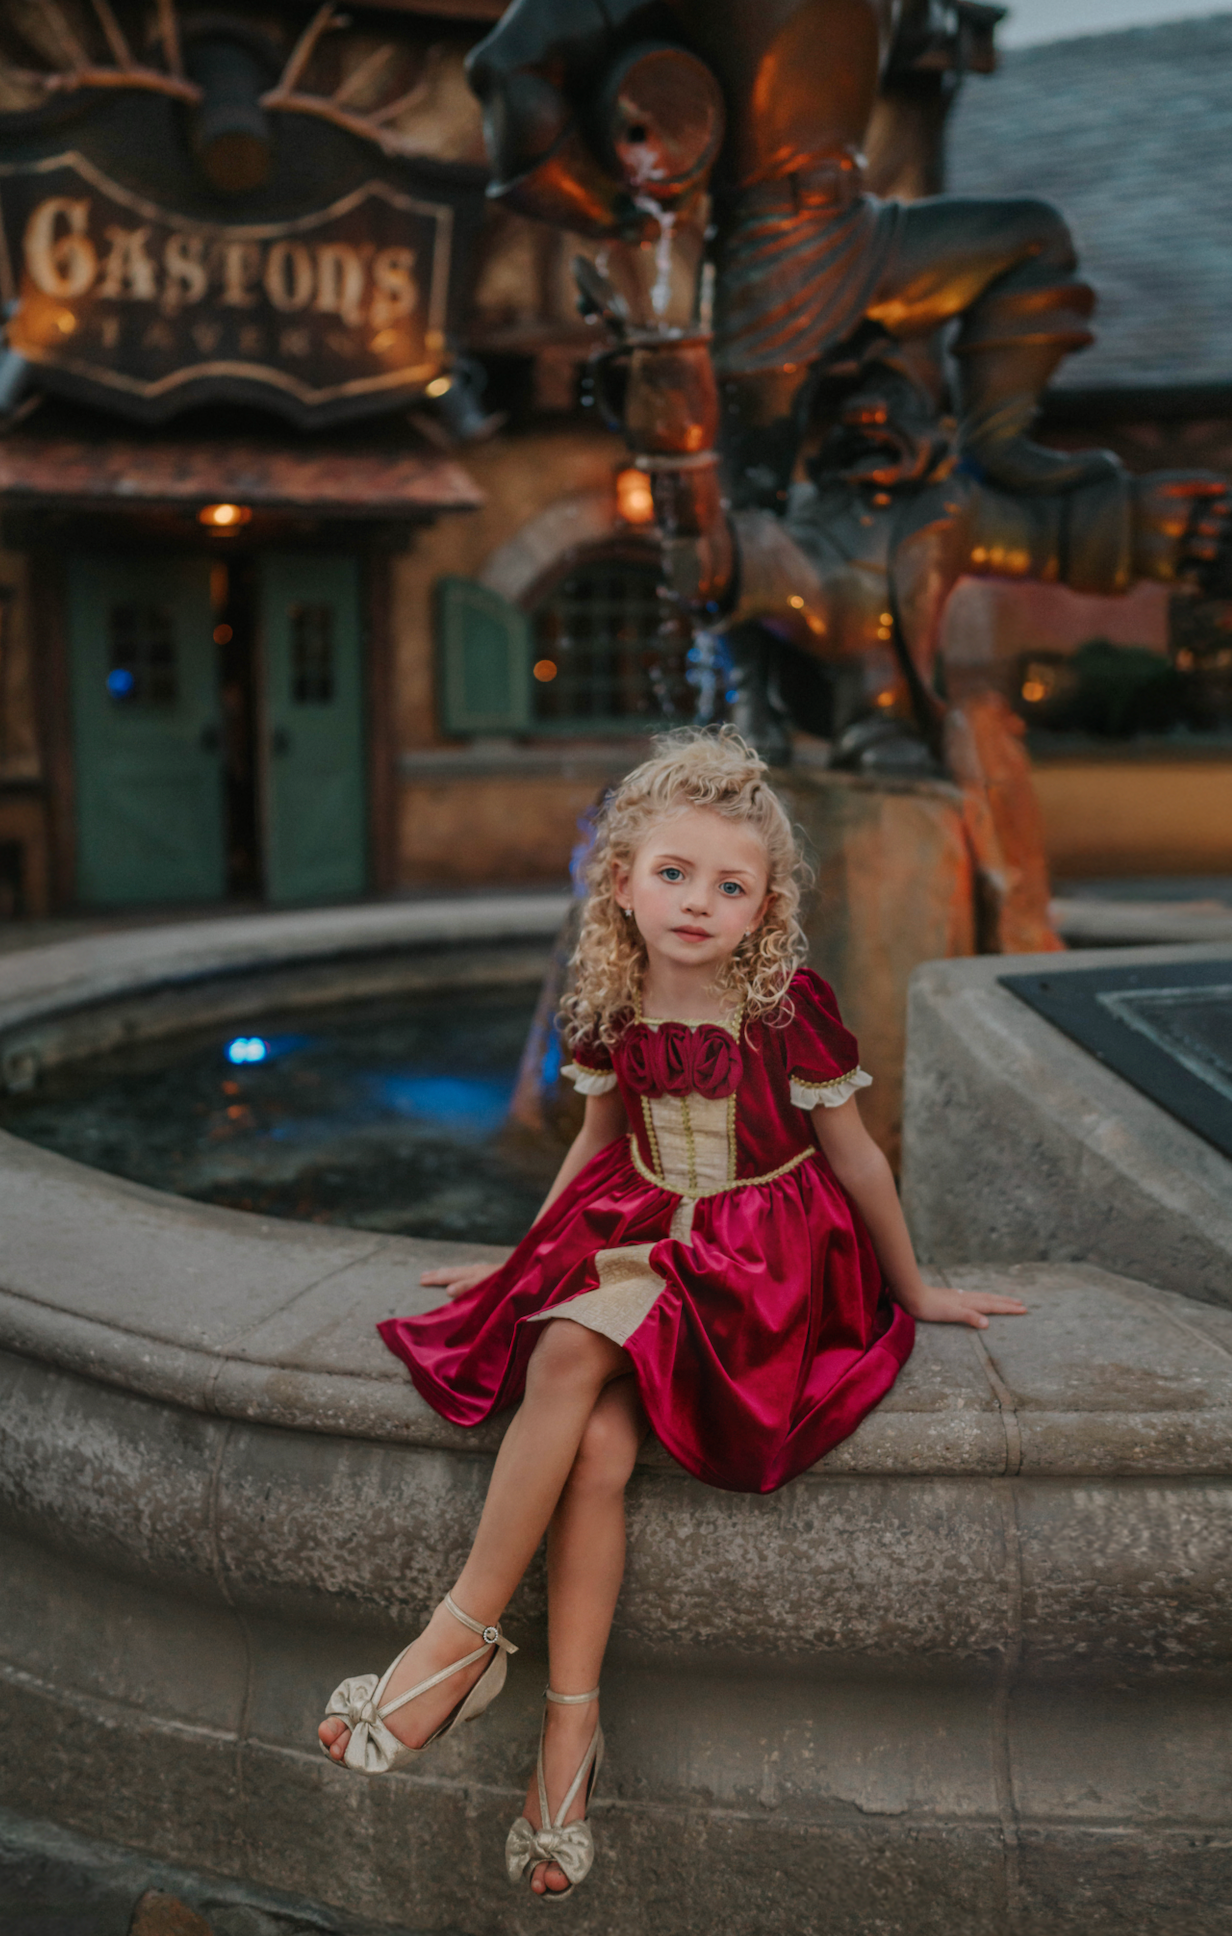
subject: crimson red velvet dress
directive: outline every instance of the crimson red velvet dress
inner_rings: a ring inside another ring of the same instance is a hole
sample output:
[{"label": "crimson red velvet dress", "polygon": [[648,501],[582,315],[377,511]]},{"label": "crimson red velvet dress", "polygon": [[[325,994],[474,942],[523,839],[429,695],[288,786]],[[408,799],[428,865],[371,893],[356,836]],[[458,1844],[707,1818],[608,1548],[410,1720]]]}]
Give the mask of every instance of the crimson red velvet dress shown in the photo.
[{"label": "crimson red velvet dress", "polygon": [[620,1088],[632,1131],[600,1151],[561,1194],[505,1263],[464,1296],[416,1318],[387,1320],[378,1327],[387,1346],[405,1361],[418,1391],[446,1420],[469,1427],[519,1400],[540,1320],[567,1316],[611,1338],[629,1352],[649,1422],[665,1447],[688,1471],[709,1484],[738,1491],[771,1492],[807,1468],[852,1431],[890,1387],[913,1346],[914,1322],[888,1295],[866,1229],[817,1147],[810,1111],[819,1102],[837,1105],[868,1082],[829,986],[805,969],[790,984],[790,1019],[718,1025],[632,1020],[613,1050],[582,1044],[570,1072],[583,1094]]}]

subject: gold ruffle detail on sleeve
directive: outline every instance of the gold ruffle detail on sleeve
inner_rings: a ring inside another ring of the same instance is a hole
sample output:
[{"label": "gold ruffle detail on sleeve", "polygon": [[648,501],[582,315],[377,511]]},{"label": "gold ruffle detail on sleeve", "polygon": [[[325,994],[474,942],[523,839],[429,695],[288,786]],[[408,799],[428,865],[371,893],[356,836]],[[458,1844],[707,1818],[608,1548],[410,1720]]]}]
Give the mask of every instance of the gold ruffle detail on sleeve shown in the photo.
[{"label": "gold ruffle detail on sleeve", "polygon": [[599,1096],[609,1093],[616,1087],[617,1077],[613,1071],[591,1070],[580,1064],[568,1063],[562,1067],[561,1074],[575,1085],[577,1092],[584,1096]]},{"label": "gold ruffle detail on sleeve", "polygon": [[791,1103],[799,1109],[810,1111],[820,1104],[828,1108],[841,1106],[856,1092],[871,1085],[873,1078],[858,1066],[844,1075],[821,1083],[810,1083],[797,1078],[791,1078]]}]

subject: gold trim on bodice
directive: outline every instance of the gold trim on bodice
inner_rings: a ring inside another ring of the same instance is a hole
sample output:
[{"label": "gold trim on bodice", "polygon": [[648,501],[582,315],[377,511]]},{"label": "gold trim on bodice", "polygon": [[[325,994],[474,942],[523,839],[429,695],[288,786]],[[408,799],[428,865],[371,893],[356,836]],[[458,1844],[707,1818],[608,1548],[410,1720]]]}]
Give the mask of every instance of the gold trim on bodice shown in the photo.
[{"label": "gold trim on bodice", "polygon": [[[734,1189],[767,1183],[785,1175],[815,1152],[809,1145],[772,1172],[749,1178],[737,1177],[737,1097],[735,1089],[728,1097],[714,1101],[692,1091],[683,1096],[640,1096],[642,1115],[653,1168],[646,1166],[634,1131],[630,1133],[630,1147],[635,1168],[644,1179],[679,1195],[687,1204]],[[743,999],[729,1020],[682,1020],[676,1025],[691,1028],[720,1027],[740,1040],[743,1015]],[[635,1020],[657,1030],[667,1018],[644,1018],[639,991],[635,1001]]]},{"label": "gold trim on bodice", "polygon": [[711,1187],[700,1187],[695,1191],[686,1190],[663,1174],[658,1174],[647,1166],[638,1146],[635,1133],[630,1131],[629,1142],[631,1159],[636,1170],[644,1180],[689,1200],[700,1199],[773,1182],[788,1174],[817,1152],[813,1145],[802,1149],[773,1171],[746,1178],[735,1177]]},{"label": "gold trim on bodice", "polygon": [[708,1027],[718,1027],[733,1035],[738,1041],[741,1035],[743,1020],[744,1000],[743,995],[730,1017],[723,1019],[706,1019],[648,1018],[643,1014],[641,991],[639,987],[634,1000],[634,1021],[651,1028],[658,1028],[666,1021],[673,1021],[676,1025],[693,1029]]},{"label": "gold trim on bodice", "polygon": [[729,1186],[735,1175],[734,1147],[735,1095],[714,1101],[692,1092],[682,1096],[642,1096],[641,1100],[648,1141],[659,1176],[678,1193],[692,1197]]}]

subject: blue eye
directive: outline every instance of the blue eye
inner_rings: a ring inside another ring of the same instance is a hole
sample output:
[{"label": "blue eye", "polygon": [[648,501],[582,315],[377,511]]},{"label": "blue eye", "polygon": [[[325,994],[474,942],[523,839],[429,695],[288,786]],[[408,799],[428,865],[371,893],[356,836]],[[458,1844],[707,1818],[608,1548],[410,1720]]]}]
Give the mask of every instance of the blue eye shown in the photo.
[{"label": "blue eye", "polygon": [[661,877],[674,884],[676,882],[684,878],[682,872],[679,868],[668,866],[660,870]]},{"label": "blue eye", "polygon": [[720,884],[720,892],[730,898],[734,897],[743,893],[743,889],[739,883],[732,881],[725,881]]}]

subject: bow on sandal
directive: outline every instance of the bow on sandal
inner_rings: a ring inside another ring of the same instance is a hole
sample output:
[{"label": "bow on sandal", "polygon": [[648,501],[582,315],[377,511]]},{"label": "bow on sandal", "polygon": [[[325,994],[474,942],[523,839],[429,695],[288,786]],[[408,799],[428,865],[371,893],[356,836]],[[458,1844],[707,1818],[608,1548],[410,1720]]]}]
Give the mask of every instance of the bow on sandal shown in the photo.
[{"label": "bow on sandal", "polygon": [[[499,1624],[483,1626],[461,1610],[448,1593],[442,1603],[456,1620],[482,1639],[481,1646],[382,1706],[383,1693],[409,1647],[403,1649],[380,1678],[372,1673],[345,1680],[333,1692],[326,1707],[326,1718],[341,1717],[351,1734],[341,1764],[353,1771],[373,1775],[386,1774],[413,1761],[464,1722],[474,1720],[492,1703],[503,1687],[507,1671],[507,1657],[518,1649],[503,1636]],[[385,1725],[386,1717],[482,1658],[489,1649],[496,1649],[489,1665],[471,1690],[419,1748],[404,1745]]]},{"label": "bow on sandal", "polygon": [[[516,1885],[526,1873],[529,1884],[539,1862],[555,1862],[567,1878],[567,1889],[544,1891],[539,1900],[560,1901],[588,1876],[595,1854],[590,1824],[583,1819],[565,1825],[565,1817],[585,1781],[585,1806],[589,1807],[603,1754],[603,1735],[597,1722],[589,1746],[554,1819],[550,1817],[545,1778],[543,1754],[546,1708],[539,1741],[536,1773],[541,1827],[536,1830],[525,1815],[519,1817],[508,1833],[505,1854],[509,1880]],[[546,1689],[546,1701],[562,1705],[582,1704],[599,1698],[598,1686],[584,1695],[562,1695]]]}]

